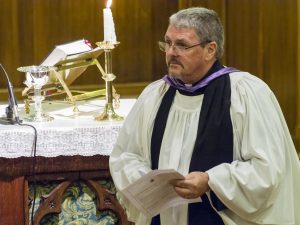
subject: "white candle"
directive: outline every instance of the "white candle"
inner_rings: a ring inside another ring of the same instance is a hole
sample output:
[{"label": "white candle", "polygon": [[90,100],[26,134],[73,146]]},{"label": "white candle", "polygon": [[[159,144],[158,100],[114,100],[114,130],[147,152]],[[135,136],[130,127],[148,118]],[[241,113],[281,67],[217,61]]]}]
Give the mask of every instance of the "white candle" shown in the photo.
[{"label": "white candle", "polygon": [[104,41],[107,41],[112,43],[116,43],[116,37],[114,23],[112,13],[110,7],[112,0],[108,0],[106,8],[103,9],[104,27]]}]

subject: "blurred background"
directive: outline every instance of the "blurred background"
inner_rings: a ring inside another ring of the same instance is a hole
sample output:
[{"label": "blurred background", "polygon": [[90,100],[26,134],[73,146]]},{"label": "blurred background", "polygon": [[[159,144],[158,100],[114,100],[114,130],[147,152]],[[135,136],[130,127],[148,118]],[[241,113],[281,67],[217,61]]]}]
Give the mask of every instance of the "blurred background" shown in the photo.
[{"label": "blurred background", "polygon": [[[223,64],[247,71],[261,78],[269,85],[276,95],[281,106],[298,152],[300,145],[300,107],[299,103],[300,95],[298,90],[300,85],[300,39],[300,0],[113,0],[111,7],[114,19],[117,39],[121,43],[113,52],[113,72],[117,77],[113,84],[122,97],[138,96],[144,87],[150,82],[160,78],[166,73],[164,55],[158,48],[157,41],[162,40],[168,24],[168,17],[180,9],[195,6],[203,6],[213,9],[219,14],[225,29],[225,53],[223,59]],[[103,10],[106,6],[107,0],[0,0],[0,63],[6,68],[16,92],[19,104],[23,100],[20,93],[24,88],[25,75],[16,70],[19,66],[39,65],[57,45],[84,38],[88,40],[93,44],[103,40]],[[78,89],[87,90],[105,87],[98,68],[94,66],[90,66],[72,85]],[[0,101],[7,101],[7,93],[5,76],[1,73],[0,84]],[[104,56],[100,54],[99,61],[103,66]]]}]

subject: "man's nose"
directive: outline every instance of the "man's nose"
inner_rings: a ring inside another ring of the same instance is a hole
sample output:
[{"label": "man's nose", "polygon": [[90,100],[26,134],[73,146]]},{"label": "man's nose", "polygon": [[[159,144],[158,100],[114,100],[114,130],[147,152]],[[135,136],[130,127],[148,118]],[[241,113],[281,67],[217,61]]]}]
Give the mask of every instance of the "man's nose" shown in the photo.
[{"label": "man's nose", "polygon": [[167,49],[166,50],[166,54],[174,55],[178,55],[178,50],[174,44],[173,44]]}]

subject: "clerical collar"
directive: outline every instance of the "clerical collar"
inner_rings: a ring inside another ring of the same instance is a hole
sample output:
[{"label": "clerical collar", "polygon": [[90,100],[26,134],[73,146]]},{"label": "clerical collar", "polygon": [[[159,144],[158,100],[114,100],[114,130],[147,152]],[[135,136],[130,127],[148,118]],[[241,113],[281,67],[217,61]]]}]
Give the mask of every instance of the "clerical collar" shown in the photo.
[{"label": "clerical collar", "polygon": [[240,71],[236,69],[231,67],[226,67],[222,66],[218,60],[217,60],[209,70],[205,76],[199,81],[193,84],[187,84],[189,85],[184,84],[181,80],[175,78],[169,75],[165,75],[163,78],[164,81],[178,90],[186,94],[191,95],[202,93],[206,86],[213,80],[223,75],[230,73]]}]

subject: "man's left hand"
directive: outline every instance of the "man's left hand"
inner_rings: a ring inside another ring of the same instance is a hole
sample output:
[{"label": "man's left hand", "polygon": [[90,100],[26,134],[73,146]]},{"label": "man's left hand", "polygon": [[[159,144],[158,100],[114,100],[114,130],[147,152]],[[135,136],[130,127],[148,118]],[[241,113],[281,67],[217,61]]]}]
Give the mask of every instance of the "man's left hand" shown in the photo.
[{"label": "man's left hand", "polygon": [[207,173],[205,172],[191,172],[186,176],[184,180],[177,180],[171,183],[175,186],[174,187],[175,191],[182,197],[184,198],[191,199],[196,198],[202,196],[205,192],[209,191],[209,188],[208,183],[209,177]]}]

